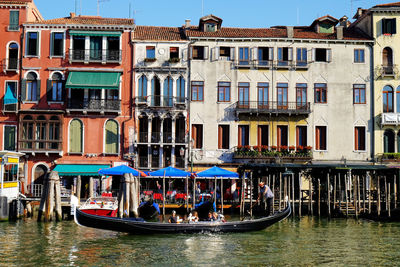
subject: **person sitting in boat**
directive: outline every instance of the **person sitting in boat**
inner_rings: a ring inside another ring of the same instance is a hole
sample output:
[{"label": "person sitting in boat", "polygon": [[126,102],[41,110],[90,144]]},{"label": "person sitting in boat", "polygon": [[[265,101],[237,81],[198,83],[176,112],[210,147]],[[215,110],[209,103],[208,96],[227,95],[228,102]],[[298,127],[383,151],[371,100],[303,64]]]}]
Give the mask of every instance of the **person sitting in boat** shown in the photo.
[{"label": "person sitting in boat", "polygon": [[218,214],[216,213],[218,212],[213,212],[212,215],[212,221],[220,221],[219,218]]},{"label": "person sitting in boat", "polygon": [[198,222],[199,220],[198,214],[197,211],[194,211],[193,214],[191,212],[188,217],[188,222],[191,223]]},{"label": "person sitting in boat", "polygon": [[209,222],[214,221],[213,215],[212,212],[209,212],[208,214],[207,221],[211,221]]},{"label": "person sitting in boat", "polygon": [[269,187],[261,181],[259,184],[260,189],[259,194],[257,199],[257,203],[264,203],[264,206],[266,203],[266,214],[268,217],[271,213],[271,209],[272,210],[274,194],[273,193]]},{"label": "person sitting in boat", "polygon": [[178,223],[179,218],[178,217],[176,214],[176,211],[174,210],[173,209],[172,214],[169,219],[168,222],[171,223]]}]

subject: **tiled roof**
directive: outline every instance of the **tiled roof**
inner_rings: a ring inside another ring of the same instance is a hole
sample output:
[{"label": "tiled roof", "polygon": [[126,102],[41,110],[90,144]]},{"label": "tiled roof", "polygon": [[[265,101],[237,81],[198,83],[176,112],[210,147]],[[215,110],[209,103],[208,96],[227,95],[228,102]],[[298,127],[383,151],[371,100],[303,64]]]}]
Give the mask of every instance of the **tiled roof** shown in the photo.
[{"label": "tiled roof", "polygon": [[30,3],[33,1],[31,0],[0,0],[0,4],[18,4],[18,5]]},{"label": "tiled roof", "polygon": [[377,7],[400,7],[400,2],[393,2],[395,3],[390,3],[382,4],[374,6],[374,8]]},{"label": "tiled roof", "polygon": [[105,18],[98,16],[71,16],[73,17],[58,18],[49,20],[45,20],[39,23],[44,24],[65,24],[67,25],[72,24],[93,25],[128,25],[132,26],[134,25],[134,21],[133,19],[111,18]]},{"label": "tiled roof", "polygon": [[183,33],[183,32],[182,28],[176,27],[167,27],[147,26],[137,26],[135,30],[135,35],[134,39],[139,40],[154,40],[175,41],[184,40],[186,39]]},{"label": "tiled roof", "polygon": [[[215,32],[205,32],[199,31],[197,27],[192,27],[186,31],[188,37],[232,38],[287,38],[287,32],[286,27],[282,27],[266,28],[230,28],[222,27],[219,31]],[[303,39],[337,39],[336,33],[331,34],[325,33],[319,33],[315,32],[313,28],[307,27],[294,27],[294,38]],[[345,40],[371,40],[368,37],[352,29],[344,29],[343,36]]]}]

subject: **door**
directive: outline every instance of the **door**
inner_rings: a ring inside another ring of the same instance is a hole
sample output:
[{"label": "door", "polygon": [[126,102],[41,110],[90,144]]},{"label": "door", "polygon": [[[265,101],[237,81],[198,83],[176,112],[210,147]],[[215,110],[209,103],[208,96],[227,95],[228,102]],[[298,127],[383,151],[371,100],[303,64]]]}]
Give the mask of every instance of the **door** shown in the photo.
[{"label": "door", "polygon": [[288,107],[288,100],[287,102],[288,96],[288,84],[286,83],[278,83],[277,90],[277,109],[287,109]]}]

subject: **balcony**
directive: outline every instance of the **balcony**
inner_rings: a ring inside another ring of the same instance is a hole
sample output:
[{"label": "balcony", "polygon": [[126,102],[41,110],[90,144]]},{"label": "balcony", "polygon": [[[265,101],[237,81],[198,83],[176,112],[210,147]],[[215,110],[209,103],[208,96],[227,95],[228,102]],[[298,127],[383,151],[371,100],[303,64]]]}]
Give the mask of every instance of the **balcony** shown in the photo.
[{"label": "balcony", "polygon": [[70,49],[69,54],[69,58],[70,62],[83,62],[87,63],[91,62],[96,63],[120,63],[122,58],[122,50],[90,49]]},{"label": "balcony", "polygon": [[104,99],[86,99],[82,100],[74,99],[68,99],[67,108],[68,111],[72,111],[97,112],[104,113],[106,112],[111,113],[115,113],[115,112],[119,113],[121,109],[120,100]]},{"label": "balcony", "polygon": [[272,67],[273,65],[273,61],[271,60],[254,60],[253,63],[254,67],[260,69],[268,69]]},{"label": "balcony", "polygon": [[187,103],[187,99],[184,97],[158,96],[160,95],[152,95],[148,96],[142,96],[136,97],[134,101],[137,106],[156,108],[176,109],[185,110],[186,108]]},{"label": "balcony", "polygon": [[299,146],[299,147],[290,146],[288,147],[281,147],[279,148],[275,146],[256,146],[252,147],[248,146],[239,147],[234,147],[234,153],[233,158],[243,160],[253,160],[273,162],[280,162],[284,161],[288,162],[301,161],[308,161],[312,159],[312,148],[308,146],[306,147]]},{"label": "balcony", "polygon": [[236,104],[236,111],[237,115],[244,114],[267,114],[271,113],[276,114],[286,114],[290,115],[294,114],[299,115],[306,115],[311,113],[310,102],[303,103],[293,102],[269,101],[237,101]]},{"label": "balcony", "polygon": [[240,59],[233,62],[235,68],[251,68],[253,66],[253,62],[251,60],[247,59],[245,60]]},{"label": "balcony", "polygon": [[294,65],[295,68],[298,69],[308,69],[309,67],[309,65],[310,63],[306,61],[296,61]]},{"label": "balcony", "polygon": [[381,117],[381,124],[384,125],[396,125],[394,126],[400,125],[400,113],[383,113]]},{"label": "balcony", "polygon": [[279,60],[276,63],[276,68],[279,69],[289,69],[293,67],[293,61],[289,61]]},{"label": "balcony", "polygon": [[62,140],[32,140],[22,139],[18,141],[19,145],[19,150],[20,152],[31,153],[60,153],[62,150]]}]

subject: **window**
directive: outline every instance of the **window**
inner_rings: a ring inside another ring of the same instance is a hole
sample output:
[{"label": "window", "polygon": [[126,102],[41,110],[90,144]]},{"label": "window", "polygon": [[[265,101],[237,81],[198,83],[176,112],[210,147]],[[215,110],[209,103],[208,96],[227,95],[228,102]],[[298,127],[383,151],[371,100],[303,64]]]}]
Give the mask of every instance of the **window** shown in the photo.
[{"label": "window", "polygon": [[258,108],[268,108],[269,102],[269,83],[261,82],[260,81],[257,85],[258,91]]},{"label": "window", "polygon": [[51,34],[51,56],[63,56],[64,51],[63,50],[63,44],[64,34],[60,32],[56,32]]},{"label": "window", "polygon": [[383,138],[384,146],[384,153],[394,153],[395,151],[395,135],[393,131],[391,130],[385,130]]},{"label": "window", "polygon": [[394,107],[393,103],[394,99],[393,92],[394,91],[392,87],[388,85],[383,88],[383,112],[387,113],[390,112],[394,112]]},{"label": "window", "polygon": [[315,137],[316,135],[316,140],[315,149],[318,150],[327,150],[327,127],[325,126],[316,126],[316,132]]},{"label": "window", "polygon": [[307,126],[296,126],[296,143],[298,147],[303,147],[303,148],[307,146]]},{"label": "window", "polygon": [[355,127],[355,150],[358,151],[365,151],[366,149],[366,140],[365,136],[366,134],[365,127]]},{"label": "window", "polygon": [[28,32],[27,35],[27,51],[26,55],[29,56],[38,56],[38,52],[39,40],[38,32]]},{"label": "window", "polygon": [[33,116],[29,115],[25,115],[22,119],[20,123],[20,127],[22,130],[20,133],[20,146],[22,149],[31,150],[49,151],[50,150],[60,151],[62,148],[62,140],[61,135],[62,131],[61,124],[59,117],[55,116],[47,115],[37,115]]},{"label": "window", "polygon": [[18,61],[19,52],[18,45],[17,43],[10,43],[8,49],[8,55],[7,66],[7,70],[10,70],[17,71],[19,66]]},{"label": "window", "polygon": [[315,103],[327,103],[327,85],[324,83],[316,83],[314,87],[315,89]]},{"label": "window", "polygon": [[238,91],[239,107],[242,108],[248,108],[250,103],[249,102],[249,86],[250,86],[248,82],[239,82],[238,87]]},{"label": "window", "polygon": [[249,65],[249,58],[250,60],[249,53],[249,48],[247,47],[240,47],[239,50],[239,65]]},{"label": "window", "polygon": [[215,32],[217,27],[216,28],[216,24],[211,23],[207,23],[206,26],[205,30],[207,31],[205,32]]},{"label": "window", "polygon": [[52,101],[57,102],[62,102],[63,100],[63,84],[62,77],[60,73],[54,73],[51,78],[51,79],[46,82],[48,82],[47,87],[47,101],[50,102]]},{"label": "window", "polygon": [[185,80],[181,75],[177,81],[177,102],[180,103],[184,103],[185,101]]},{"label": "window", "polygon": [[219,125],[218,128],[218,149],[229,149],[229,140],[230,142],[229,133],[229,125]]},{"label": "window", "polygon": [[268,146],[269,144],[269,129],[268,125],[259,125],[258,128],[258,143],[257,141],[258,146]]},{"label": "window", "polygon": [[170,47],[170,60],[179,60],[179,47]]},{"label": "window", "polygon": [[392,75],[394,74],[393,61],[393,52],[391,48],[389,47],[385,47],[382,52],[383,75]]},{"label": "window", "polygon": [[70,124],[69,133],[69,153],[83,153],[83,125],[81,121],[77,119],[73,119]]},{"label": "window", "polygon": [[248,146],[249,144],[249,125],[239,125],[238,128],[238,146]]},{"label": "window", "polygon": [[230,82],[218,82],[218,102],[229,102],[230,100]]},{"label": "window", "polygon": [[287,66],[289,65],[289,61],[292,61],[292,57],[293,49],[291,48],[285,47],[281,47],[279,48],[278,49],[278,66]]},{"label": "window", "polygon": [[102,59],[103,47],[103,38],[99,36],[90,36],[90,60],[99,61],[103,60]]},{"label": "window", "polygon": [[120,41],[120,37],[107,37],[107,60],[110,61],[119,61],[121,60]]},{"label": "window", "polygon": [[117,154],[119,151],[119,147],[118,143],[119,139],[119,131],[117,122],[113,120],[109,120],[106,122],[105,129],[105,153],[108,154]]},{"label": "window", "polygon": [[307,66],[307,49],[305,48],[297,48],[296,53],[296,65],[299,66]]},{"label": "window", "polygon": [[163,106],[167,106],[171,107],[173,104],[173,80],[169,75],[164,81],[164,87],[163,96],[164,100],[163,102]]},{"label": "window", "polygon": [[4,106],[3,107],[4,111],[17,111],[17,102],[18,104],[17,95],[17,81],[6,81],[6,89],[3,101]]},{"label": "window", "polygon": [[316,63],[317,62],[331,62],[331,49],[320,48],[316,48],[315,50],[314,48],[314,54]]},{"label": "window", "polygon": [[278,83],[277,86],[277,105],[278,109],[287,109],[288,107],[288,83]]},{"label": "window", "polygon": [[193,81],[191,85],[192,89],[192,95],[191,97],[192,101],[201,101],[205,100],[203,98],[204,82],[200,81]]},{"label": "window", "polygon": [[357,63],[365,63],[365,50],[363,49],[354,49],[354,62]]},{"label": "window", "polygon": [[40,80],[37,80],[37,74],[33,72],[29,72],[26,77],[26,80],[23,80],[21,86],[22,86],[21,91],[21,95],[22,101],[38,101],[40,97]]},{"label": "window", "polygon": [[382,34],[387,35],[397,34],[396,33],[396,19],[382,19]]},{"label": "window", "polygon": [[72,58],[73,60],[77,60],[81,61],[85,59],[85,36],[73,36],[73,43]]},{"label": "window", "polygon": [[353,87],[353,103],[356,104],[365,104],[366,102],[366,85],[364,84],[354,84]]},{"label": "window", "polygon": [[[396,112],[399,113],[400,113],[400,85],[398,88],[397,86],[396,95]],[[400,147],[400,142],[399,145]],[[400,153],[400,148],[399,151]]]},{"label": "window", "polygon": [[155,59],[155,46],[146,46],[146,58],[151,59]]},{"label": "window", "polygon": [[219,50],[219,57],[221,58],[225,58],[229,60],[231,59],[231,47],[220,47]]},{"label": "window", "polygon": [[269,65],[270,61],[274,60],[273,59],[273,48],[267,47],[258,47],[258,64],[261,65]]},{"label": "window", "polygon": [[204,60],[208,58],[208,47],[202,46],[192,46],[190,52],[191,50],[191,58],[194,59],[200,60]]},{"label": "window", "polygon": [[19,31],[19,11],[17,10],[10,10],[9,24],[8,29],[10,31]]},{"label": "window", "polygon": [[5,125],[4,127],[3,142],[4,150],[9,151],[15,151],[16,149],[16,144],[15,146],[16,138],[16,126]]},{"label": "window", "polygon": [[288,142],[288,126],[277,126],[277,145],[279,150],[286,147],[287,150]]},{"label": "window", "polygon": [[307,108],[307,84],[305,83],[297,83],[296,86],[296,108],[299,109],[303,109]]},{"label": "window", "polygon": [[147,85],[148,81],[146,76],[144,75],[140,77],[138,85],[138,101],[141,102],[146,102],[147,98]]},{"label": "window", "polygon": [[198,149],[202,149],[203,147],[203,125],[199,124],[193,124],[192,127],[192,134],[193,144],[193,148]]}]

